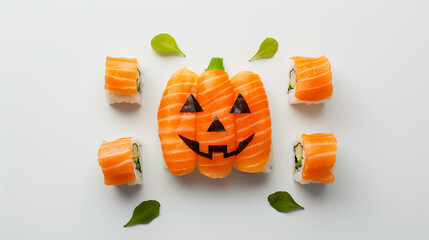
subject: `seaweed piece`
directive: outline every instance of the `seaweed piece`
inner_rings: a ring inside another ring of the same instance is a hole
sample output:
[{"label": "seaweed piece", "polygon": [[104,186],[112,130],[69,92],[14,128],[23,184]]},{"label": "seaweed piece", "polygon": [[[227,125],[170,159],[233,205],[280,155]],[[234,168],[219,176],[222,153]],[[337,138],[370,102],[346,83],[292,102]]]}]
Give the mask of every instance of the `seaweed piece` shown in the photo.
[{"label": "seaweed piece", "polygon": [[238,154],[246,148],[253,138],[255,134],[251,135],[251,136],[239,143],[239,145],[236,150],[229,153],[227,151],[227,145],[209,145],[208,153],[201,152],[199,149],[199,142],[192,140],[180,135],[179,136],[186,145],[192,150],[199,155],[209,159],[212,160],[213,152],[222,152],[224,156],[224,158],[227,158]]},{"label": "seaweed piece", "polygon": [[202,108],[196,99],[193,95],[194,94],[190,94],[187,100],[183,106],[180,112],[203,112]]},{"label": "seaweed piece", "polygon": [[250,110],[247,103],[241,93],[237,96],[237,98],[230,112],[231,113],[250,113]]}]

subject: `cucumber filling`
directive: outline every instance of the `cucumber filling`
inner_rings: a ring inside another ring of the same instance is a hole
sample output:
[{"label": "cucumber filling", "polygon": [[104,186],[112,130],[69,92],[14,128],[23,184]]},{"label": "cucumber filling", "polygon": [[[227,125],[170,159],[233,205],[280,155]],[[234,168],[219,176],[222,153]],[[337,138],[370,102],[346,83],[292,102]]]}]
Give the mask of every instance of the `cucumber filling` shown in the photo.
[{"label": "cucumber filling", "polygon": [[301,144],[302,143],[298,143],[294,148],[295,156],[295,167],[297,170],[301,167],[302,167],[303,152],[303,148]]},{"label": "cucumber filling", "polygon": [[296,75],[294,67],[290,72],[289,74],[290,80],[288,90],[289,91],[295,88],[297,83],[296,80]]},{"label": "cucumber filling", "polygon": [[133,144],[132,147],[132,153],[133,161],[135,165],[135,168],[139,171],[141,172],[141,168],[139,160],[138,150],[138,146],[137,144]]},{"label": "cucumber filling", "polygon": [[138,76],[136,81],[137,87],[137,92],[141,91],[140,90],[140,79],[139,81],[140,77],[140,72],[137,68],[138,74]]}]

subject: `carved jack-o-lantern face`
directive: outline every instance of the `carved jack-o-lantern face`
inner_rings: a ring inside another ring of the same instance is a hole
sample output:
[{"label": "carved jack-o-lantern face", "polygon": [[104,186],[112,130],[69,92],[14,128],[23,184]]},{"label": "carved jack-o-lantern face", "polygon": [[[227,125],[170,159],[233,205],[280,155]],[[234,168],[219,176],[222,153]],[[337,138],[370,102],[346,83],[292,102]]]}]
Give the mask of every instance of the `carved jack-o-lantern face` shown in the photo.
[{"label": "carved jack-o-lantern face", "polygon": [[271,122],[267,99],[263,85],[258,75],[251,72],[241,72],[230,79],[227,73],[223,71],[223,65],[222,68],[207,70],[199,76],[185,68],[178,71],[171,77],[164,92],[158,112],[159,135],[166,165],[172,174],[182,175],[192,172],[197,164],[199,172],[211,178],[221,178],[227,176],[235,165],[238,170],[246,172],[261,172],[268,169],[271,143]]},{"label": "carved jack-o-lantern face", "polygon": [[[226,158],[236,155],[243,151],[248,145],[255,135],[253,134],[241,142],[240,142],[235,150],[231,152],[227,152],[227,145],[208,145],[208,153],[201,152],[199,142],[189,139],[183,136],[179,135],[185,144],[196,153],[199,155],[209,159],[212,159],[214,152],[219,152],[223,153],[223,157]],[[180,112],[185,113],[196,113],[203,112],[203,109],[193,95],[194,94],[190,94],[187,100],[183,106]],[[242,94],[239,94],[235,102],[230,111],[230,113],[250,114],[250,110]],[[208,128],[207,132],[224,132],[226,131],[224,126],[217,116],[216,116]]]}]

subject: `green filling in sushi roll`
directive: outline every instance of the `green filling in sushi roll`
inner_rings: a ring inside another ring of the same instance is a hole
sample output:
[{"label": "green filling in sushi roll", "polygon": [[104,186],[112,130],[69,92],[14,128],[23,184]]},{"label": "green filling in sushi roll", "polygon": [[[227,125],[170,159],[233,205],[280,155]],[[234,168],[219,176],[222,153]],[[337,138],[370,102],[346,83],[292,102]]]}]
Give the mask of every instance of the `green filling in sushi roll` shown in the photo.
[{"label": "green filling in sushi roll", "polygon": [[141,91],[140,90],[140,79],[139,81],[140,77],[141,74],[139,69],[137,69],[138,73],[137,79],[136,80],[137,88],[137,92]]},{"label": "green filling in sushi roll", "polygon": [[297,83],[296,80],[296,74],[294,69],[293,68],[290,72],[290,80],[288,90],[294,89],[295,88]]},{"label": "green filling in sushi roll", "polygon": [[138,150],[138,146],[137,144],[133,144],[132,149],[133,163],[134,161],[135,167],[136,169],[141,172],[141,168],[139,160]]},{"label": "green filling in sushi roll", "polygon": [[301,144],[299,143],[294,147],[295,157],[295,168],[298,169],[302,166],[303,152],[303,148]]}]

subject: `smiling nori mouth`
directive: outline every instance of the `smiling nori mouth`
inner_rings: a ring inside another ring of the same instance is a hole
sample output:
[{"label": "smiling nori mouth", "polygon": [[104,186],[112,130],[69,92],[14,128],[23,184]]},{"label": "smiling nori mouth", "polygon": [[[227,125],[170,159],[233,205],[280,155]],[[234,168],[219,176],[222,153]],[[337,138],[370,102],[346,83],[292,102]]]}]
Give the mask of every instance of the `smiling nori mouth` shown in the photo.
[{"label": "smiling nori mouth", "polygon": [[208,153],[201,152],[199,149],[199,142],[192,140],[180,135],[179,136],[187,146],[199,155],[207,158],[212,160],[213,152],[222,152],[224,156],[224,158],[227,158],[232,156],[237,155],[241,152],[246,148],[253,138],[255,134],[254,134],[242,141],[241,141],[235,151],[228,153],[227,150],[227,145],[209,145],[208,149]]}]

